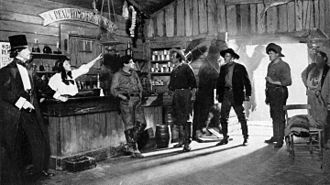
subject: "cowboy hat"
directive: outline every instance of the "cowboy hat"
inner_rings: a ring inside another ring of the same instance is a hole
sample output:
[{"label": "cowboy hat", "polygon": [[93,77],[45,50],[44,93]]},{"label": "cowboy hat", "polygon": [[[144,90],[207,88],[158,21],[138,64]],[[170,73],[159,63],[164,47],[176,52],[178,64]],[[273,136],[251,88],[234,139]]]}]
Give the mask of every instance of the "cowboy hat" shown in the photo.
[{"label": "cowboy hat", "polygon": [[225,54],[227,53],[231,54],[231,56],[235,59],[239,59],[240,57],[233,49],[230,48],[220,51],[220,55],[224,58]]},{"label": "cowboy hat", "polygon": [[266,48],[266,51],[267,55],[270,51],[274,51],[274,52],[279,54],[280,57],[284,57],[285,56],[281,53],[282,49],[280,46],[274,43],[269,43],[271,44],[268,44]]},{"label": "cowboy hat", "polygon": [[179,54],[179,56],[180,56],[182,60],[186,60],[186,56],[184,54],[182,50],[174,48],[173,48],[169,50],[170,54],[175,53]]}]

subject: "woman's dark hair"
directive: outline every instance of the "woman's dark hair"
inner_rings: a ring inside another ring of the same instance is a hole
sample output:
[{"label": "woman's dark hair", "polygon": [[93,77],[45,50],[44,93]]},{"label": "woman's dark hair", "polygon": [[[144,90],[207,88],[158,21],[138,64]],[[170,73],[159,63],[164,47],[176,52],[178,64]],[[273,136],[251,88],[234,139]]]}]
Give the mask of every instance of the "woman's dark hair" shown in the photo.
[{"label": "woman's dark hair", "polygon": [[18,54],[18,53],[24,49],[26,48],[16,48],[18,49],[14,49],[10,51],[10,58],[15,58]]},{"label": "woman's dark hair", "polygon": [[69,85],[70,82],[73,83],[75,82],[71,80],[68,80],[68,75],[71,79],[72,77],[72,73],[71,71],[67,72],[65,70],[63,66],[63,65],[66,60],[69,61],[71,60],[67,57],[63,57],[65,58],[59,58],[61,59],[57,60],[53,69],[53,71],[58,72],[56,73],[61,73],[62,82],[66,84],[67,85]]}]

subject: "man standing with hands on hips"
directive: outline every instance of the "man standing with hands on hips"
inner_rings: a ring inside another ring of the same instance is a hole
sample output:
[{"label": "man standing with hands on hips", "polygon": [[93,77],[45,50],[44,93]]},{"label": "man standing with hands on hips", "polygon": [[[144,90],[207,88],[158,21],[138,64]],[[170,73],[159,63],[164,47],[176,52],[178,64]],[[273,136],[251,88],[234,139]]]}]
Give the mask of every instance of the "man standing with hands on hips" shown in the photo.
[{"label": "man standing with hands on hips", "polygon": [[287,86],[290,86],[292,83],[290,66],[280,58],[285,56],[281,53],[282,49],[279,45],[273,43],[269,43],[266,48],[266,53],[269,55],[270,63],[268,66],[267,75],[265,79],[266,81],[266,104],[269,104],[270,108],[270,115],[272,119],[273,129],[273,136],[269,139],[264,141],[267,143],[277,143],[273,146],[276,148],[281,148],[283,144],[284,137],[285,121],[285,113],[283,107],[286,103],[288,96],[288,91]]}]

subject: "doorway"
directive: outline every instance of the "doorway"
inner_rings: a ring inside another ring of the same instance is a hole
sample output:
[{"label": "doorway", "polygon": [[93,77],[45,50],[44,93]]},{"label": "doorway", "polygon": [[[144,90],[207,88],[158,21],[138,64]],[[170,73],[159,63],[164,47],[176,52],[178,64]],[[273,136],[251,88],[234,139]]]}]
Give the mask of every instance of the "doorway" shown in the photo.
[{"label": "doorway", "polygon": [[[299,43],[282,43],[284,44],[279,44],[282,48],[282,53],[286,56],[281,58],[290,65],[292,78],[292,85],[288,87],[289,93],[289,97],[286,104],[299,103],[307,103],[306,90],[304,85],[301,79],[301,74],[302,72],[308,64],[308,49],[307,44]],[[250,113],[249,117],[249,121],[260,121],[271,125],[271,120],[269,112],[269,106],[265,104],[265,76],[266,78],[268,64],[270,63],[268,56],[264,55],[253,73],[253,79],[255,87],[255,94],[256,110]],[[246,53],[250,58],[254,50],[257,46],[255,45],[246,45]],[[265,53],[265,50],[261,51]]]}]

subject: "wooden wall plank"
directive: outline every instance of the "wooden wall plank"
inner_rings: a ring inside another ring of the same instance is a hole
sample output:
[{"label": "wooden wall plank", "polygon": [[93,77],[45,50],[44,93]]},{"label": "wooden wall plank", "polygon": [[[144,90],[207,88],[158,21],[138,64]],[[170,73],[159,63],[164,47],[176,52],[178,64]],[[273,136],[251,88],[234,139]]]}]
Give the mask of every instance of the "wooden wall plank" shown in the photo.
[{"label": "wooden wall plank", "polygon": [[147,37],[153,37],[155,32],[154,28],[154,24],[153,19],[149,19],[147,20],[146,21],[147,29],[146,33],[147,31]]},{"label": "wooden wall plank", "polygon": [[208,25],[207,23],[208,29],[208,33],[213,35],[213,34],[217,33],[217,17],[216,4],[215,0],[208,0],[207,3],[207,9],[208,7],[207,12],[208,13],[207,16],[208,21],[207,19]]},{"label": "wooden wall plank", "polygon": [[295,13],[296,29],[294,30],[298,31],[301,31],[303,28],[303,7],[302,0],[296,0],[295,3]]},{"label": "wooden wall plank", "polygon": [[226,6],[227,19],[227,23],[228,33],[230,35],[236,35],[237,33],[237,21],[236,6],[234,5],[228,5],[230,6]]},{"label": "wooden wall plank", "polygon": [[265,27],[266,18],[265,17],[267,16],[263,16],[262,20],[260,17],[260,15],[261,15],[264,8],[264,4],[263,3],[259,3],[258,5],[257,3],[257,16],[258,14],[257,23],[257,32],[260,33],[264,33],[266,29],[265,30],[266,25]]},{"label": "wooden wall plank", "polygon": [[184,36],[185,32],[185,5],[184,0],[178,0],[177,4],[176,19],[177,20],[176,23],[176,27],[177,31],[176,35],[179,36]]},{"label": "wooden wall plank", "polygon": [[54,27],[45,27],[40,25],[32,24],[21,22],[11,21],[1,20],[0,22],[0,26],[1,30],[18,32],[23,31],[27,33],[31,33],[44,35],[49,36],[58,36],[58,28]]},{"label": "wooden wall plank", "polygon": [[164,37],[164,11],[160,11],[158,15],[157,16],[157,35],[162,37],[163,35]]},{"label": "wooden wall plank", "polygon": [[173,5],[168,7],[165,10],[165,36],[172,37],[174,36],[174,9]]},{"label": "wooden wall plank", "polygon": [[293,2],[289,2],[287,6],[288,15],[287,13],[288,21],[288,31],[291,32],[295,31],[295,26],[296,28],[295,23],[296,25],[295,18],[295,3]]},{"label": "wooden wall plank", "polygon": [[273,8],[269,8],[267,12],[267,32],[270,33],[275,33],[277,29],[278,20],[277,7],[271,7]]},{"label": "wooden wall plank", "polygon": [[327,34],[330,35],[330,17],[329,19],[330,15],[330,1],[328,0],[326,0],[325,3],[325,27],[324,29]]},{"label": "wooden wall plank", "polygon": [[288,11],[287,6],[285,3],[284,5],[280,5],[278,8],[279,23],[278,27],[279,25],[278,31],[281,32],[287,32],[288,30]]},{"label": "wooden wall plank", "polygon": [[206,29],[208,29],[208,25],[206,24],[208,24],[207,11],[206,0],[199,0],[198,3],[199,1],[198,5],[199,3],[198,7],[199,11],[198,10],[199,14],[199,33],[205,33],[209,30]]},{"label": "wooden wall plank", "polygon": [[312,5],[311,1],[306,1],[304,0],[302,1],[303,5],[303,29],[308,29],[312,27],[311,22],[312,24],[311,9],[311,5]]},{"label": "wooden wall plank", "polygon": [[198,10],[199,10],[198,4],[199,6],[198,0],[193,0],[193,5],[192,20],[192,34],[194,35],[198,35],[199,33],[199,14]]},{"label": "wooden wall plank", "polygon": [[28,33],[20,31],[1,31],[0,36],[0,40],[3,41],[8,41],[8,37],[14,35],[21,34],[25,34],[29,45],[32,46],[33,42],[34,44],[34,39],[37,38],[40,44],[40,47],[43,48],[43,45],[47,44],[48,45],[51,47],[55,47],[57,41],[58,43],[59,39],[57,36],[52,36],[38,35],[30,33]]},{"label": "wooden wall plank", "polygon": [[326,9],[325,5],[325,1],[327,0],[320,0],[319,3],[319,8],[320,6],[319,12],[320,16],[319,20],[320,18],[320,26],[319,26],[321,30],[325,30],[325,7]]},{"label": "wooden wall plank", "polygon": [[227,30],[226,17],[225,0],[216,0],[217,8],[217,24],[218,32],[226,32]]},{"label": "wooden wall plank", "polygon": [[256,33],[257,31],[257,21],[258,17],[257,12],[257,5],[255,4],[251,4],[249,5],[250,7],[250,29],[252,33]]},{"label": "wooden wall plank", "polygon": [[314,0],[314,17],[315,23],[314,21],[314,26],[319,28],[320,26],[320,13],[319,0]]},{"label": "wooden wall plank", "polygon": [[192,27],[193,23],[192,25],[193,17],[192,19],[193,5],[193,1],[191,0],[185,0],[185,34],[186,36],[190,36],[192,35],[192,31],[193,29]]},{"label": "wooden wall plank", "polygon": [[241,34],[249,34],[251,29],[250,28],[250,9],[248,4],[242,4],[238,7],[240,7],[240,28],[241,28],[240,30]]}]

